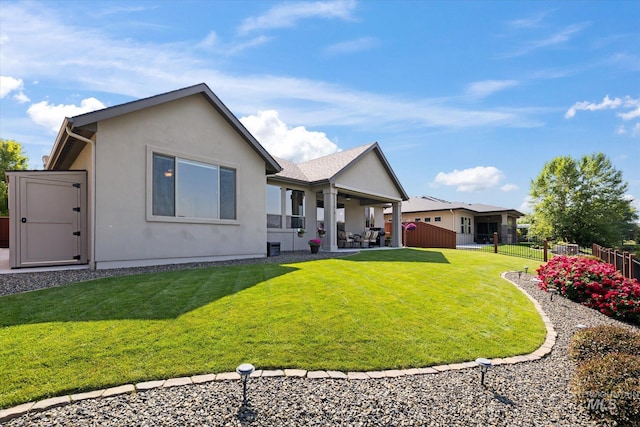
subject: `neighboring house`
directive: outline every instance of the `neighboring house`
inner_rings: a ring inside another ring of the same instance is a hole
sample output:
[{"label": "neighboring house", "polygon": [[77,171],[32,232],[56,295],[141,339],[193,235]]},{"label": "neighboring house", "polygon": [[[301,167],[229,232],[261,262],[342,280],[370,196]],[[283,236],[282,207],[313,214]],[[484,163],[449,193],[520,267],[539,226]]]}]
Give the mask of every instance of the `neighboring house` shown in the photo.
[{"label": "neighboring house", "polygon": [[[427,196],[421,197],[412,197],[402,203],[402,222],[423,222],[457,232],[457,245],[472,243],[484,243],[493,240],[493,233],[497,231],[500,243],[517,243],[517,227],[516,220],[523,215],[518,210],[480,204],[470,204],[458,202],[451,202]],[[391,221],[391,211],[385,211],[385,221]]]},{"label": "neighboring house", "polygon": [[[372,206],[382,227],[382,205],[392,203],[396,216],[400,218],[400,202],[407,197],[376,143],[318,159],[325,174],[311,175],[304,164],[294,165],[282,160],[282,165],[268,153],[206,85],[200,84],[186,88],[65,119],[43,171],[9,172],[11,232],[10,237],[10,264],[12,268],[48,265],[88,264],[92,268],[108,268],[260,257],[267,255],[267,241],[280,241],[283,250],[306,248],[319,220],[327,231],[322,245],[325,250],[336,250],[337,210],[345,205],[346,228],[363,229],[366,208]],[[266,227],[274,192],[272,185],[280,187],[282,222],[278,231]],[[300,224],[310,231],[304,240],[297,238],[296,229]],[[285,199],[292,194],[297,202],[291,215]],[[320,204],[332,207],[318,219],[316,206]],[[343,203],[349,196],[358,202]]]}]

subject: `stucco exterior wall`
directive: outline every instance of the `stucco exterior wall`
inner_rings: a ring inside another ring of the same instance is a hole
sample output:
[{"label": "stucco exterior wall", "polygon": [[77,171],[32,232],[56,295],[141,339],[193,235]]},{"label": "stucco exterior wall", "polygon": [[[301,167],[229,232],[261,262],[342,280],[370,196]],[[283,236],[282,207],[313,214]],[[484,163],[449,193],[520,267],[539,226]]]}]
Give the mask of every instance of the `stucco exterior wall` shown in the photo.
[{"label": "stucco exterior wall", "polygon": [[335,178],[335,184],[336,188],[341,188],[350,189],[372,195],[384,197],[395,200],[401,200],[401,195],[394,183],[376,154],[371,150],[355,164],[345,170]]},{"label": "stucco exterior wall", "polygon": [[[265,186],[266,182],[264,161],[236,132],[200,94],[184,98],[98,123],[96,147],[96,214],[95,259],[97,268],[165,263],[199,261],[262,256],[266,255]],[[179,222],[171,218],[150,220],[151,170],[150,156],[152,151],[236,169],[236,204],[237,220],[221,220],[208,223]]]}]

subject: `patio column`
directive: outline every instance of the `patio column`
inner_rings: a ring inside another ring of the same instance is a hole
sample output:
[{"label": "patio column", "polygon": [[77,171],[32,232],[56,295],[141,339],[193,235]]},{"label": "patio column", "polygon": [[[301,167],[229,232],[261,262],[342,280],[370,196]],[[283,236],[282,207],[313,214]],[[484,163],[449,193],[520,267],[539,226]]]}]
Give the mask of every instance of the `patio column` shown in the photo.
[{"label": "patio column", "polygon": [[506,213],[502,213],[501,216],[501,227],[500,231],[501,235],[501,241],[504,243],[511,244],[509,233],[508,220],[508,216]]},{"label": "patio column", "polygon": [[401,202],[392,202],[392,234],[391,247],[401,247],[402,243],[402,231],[401,208]]},{"label": "patio column", "polygon": [[323,189],[324,213],[324,225],[326,232],[325,236],[323,238],[322,250],[332,252],[338,250],[337,239],[337,223],[336,219],[337,197],[337,191],[334,187],[331,187]]}]

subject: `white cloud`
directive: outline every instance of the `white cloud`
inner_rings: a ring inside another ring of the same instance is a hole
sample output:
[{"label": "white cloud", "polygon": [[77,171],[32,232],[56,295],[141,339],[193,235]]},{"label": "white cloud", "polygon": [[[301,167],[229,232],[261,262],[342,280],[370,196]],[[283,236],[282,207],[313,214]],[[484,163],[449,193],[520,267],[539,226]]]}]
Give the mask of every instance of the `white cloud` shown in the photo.
[{"label": "white cloud", "polygon": [[22,79],[17,79],[12,77],[6,76],[0,76],[0,99],[6,97],[10,93],[14,91],[19,91],[23,89],[23,83]]},{"label": "white cloud", "polygon": [[617,115],[624,120],[630,120],[638,118],[640,118],[640,102],[638,102],[638,107],[633,110],[630,111],[625,113],[618,113]]},{"label": "white cloud", "polygon": [[471,96],[475,98],[483,98],[508,88],[515,86],[519,84],[519,82],[515,80],[487,80],[475,82],[470,84],[467,89],[467,93]]},{"label": "white cloud", "polygon": [[515,57],[524,55],[539,49],[555,46],[568,42],[572,38],[591,24],[588,23],[581,23],[568,26],[546,38],[525,43],[520,49],[507,56],[511,57]]},{"label": "white cloud", "polygon": [[351,13],[355,8],[356,4],[354,0],[334,0],[332,1],[300,2],[283,3],[275,6],[262,15],[245,19],[239,28],[239,32],[245,34],[252,31],[279,28],[294,27],[299,20],[309,18],[322,18],[331,19],[336,18],[344,20],[351,19]]},{"label": "white cloud", "polygon": [[496,186],[504,178],[504,174],[498,169],[492,166],[487,167],[480,166],[462,170],[455,170],[449,173],[439,172],[433,181],[437,184],[441,184],[451,186],[457,186],[456,191],[467,192],[473,192],[488,189]]},{"label": "white cloud", "polygon": [[20,92],[16,94],[12,97],[20,103],[25,103],[30,102],[30,98],[29,98],[22,92]]},{"label": "white cloud", "polygon": [[522,204],[520,206],[518,210],[521,212],[526,213],[531,213],[533,210],[533,200],[531,196],[527,195],[524,200]]},{"label": "white cloud", "polygon": [[198,48],[213,51],[217,54],[227,56],[236,54],[250,48],[264,44],[271,40],[271,38],[263,35],[247,40],[236,41],[229,43],[223,43],[215,31],[211,31],[205,38],[196,45]]},{"label": "white cloud", "polygon": [[105,105],[96,98],[92,98],[82,99],[80,106],[72,105],[66,105],[62,104],[56,105],[49,104],[47,100],[31,105],[27,111],[31,118],[36,124],[47,127],[54,132],[58,131],[65,117],[72,117],[81,114],[105,108]]},{"label": "white cloud", "polygon": [[600,103],[594,103],[586,101],[577,102],[566,111],[565,118],[569,119],[574,117],[578,111],[596,111],[609,109],[626,108],[633,109],[630,111],[616,114],[624,120],[631,120],[640,117],[640,98],[636,99],[626,96],[623,99],[618,97],[611,99],[607,94]]},{"label": "white cloud", "polygon": [[377,43],[377,39],[370,37],[361,37],[356,39],[340,42],[329,46],[325,48],[325,53],[331,55],[348,54],[372,49]]},{"label": "white cloud", "polygon": [[[79,91],[114,93],[134,98],[140,98],[206,81],[237,115],[247,115],[263,109],[275,109],[287,117],[289,121],[315,127],[326,126],[348,126],[352,128],[372,129],[411,127],[416,128],[446,128],[497,127],[518,128],[541,126],[540,122],[530,117],[537,112],[529,108],[510,108],[468,109],[449,104],[447,99],[430,99],[354,90],[348,87],[317,80],[267,75],[229,74],[219,70],[220,55],[202,55],[202,49],[212,45],[217,51],[226,47],[211,33],[200,45],[191,41],[164,43],[139,43],[129,39],[119,39],[92,28],[78,26],[78,20],[71,23],[45,4],[35,13],[31,7],[21,7],[22,3],[10,3],[3,7],[3,34],[8,33],[0,51],[3,72],[8,75],[21,75],[26,80],[46,80],[61,81]],[[77,51],[100,52],[99,56],[77,56]],[[73,50],[58,48],[61,46],[74,46]],[[285,7],[298,4],[285,3]]]},{"label": "white cloud", "polygon": [[504,192],[507,192],[517,190],[519,187],[517,185],[513,184],[506,184],[499,188]]},{"label": "white cloud", "polygon": [[327,138],[326,134],[322,132],[309,131],[303,126],[291,128],[280,119],[277,111],[272,110],[258,112],[258,114],[240,118],[242,123],[271,154],[293,162],[302,162],[340,151],[337,145]]},{"label": "white cloud", "polygon": [[522,29],[535,28],[539,27],[541,23],[548,13],[544,12],[531,17],[512,20],[507,22],[508,26],[517,29]]}]

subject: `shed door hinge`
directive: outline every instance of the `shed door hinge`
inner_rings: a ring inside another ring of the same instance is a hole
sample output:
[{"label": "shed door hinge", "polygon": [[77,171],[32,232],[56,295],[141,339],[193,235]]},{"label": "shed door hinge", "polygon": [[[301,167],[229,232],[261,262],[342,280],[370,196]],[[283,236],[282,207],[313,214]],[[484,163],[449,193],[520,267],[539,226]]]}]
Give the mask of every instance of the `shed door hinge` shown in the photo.
[{"label": "shed door hinge", "polygon": [[74,186],[72,187],[79,188],[81,187],[81,184],[79,183],[73,183],[72,185]]},{"label": "shed door hinge", "polygon": [[82,259],[81,258],[81,256],[79,255],[77,255],[73,257],[73,259],[78,260]]},{"label": "shed door hinge", "polygon": [[73,235],[76,236],[80,236],[81,234],[81,232],[79,231],[73,232]]},{"label": "shed door hinge", "polygon": [[73,210],[75,212],[80,212],[81,210],[81,208],[79,207],[74,207]]}]

